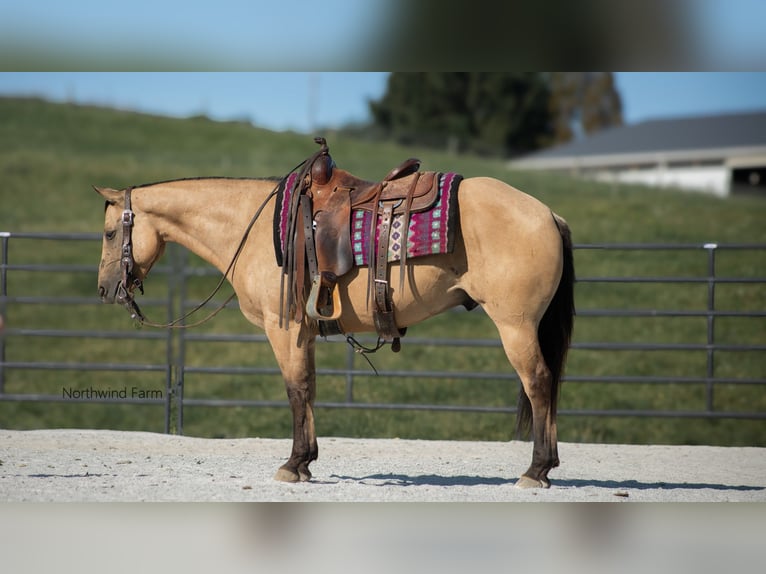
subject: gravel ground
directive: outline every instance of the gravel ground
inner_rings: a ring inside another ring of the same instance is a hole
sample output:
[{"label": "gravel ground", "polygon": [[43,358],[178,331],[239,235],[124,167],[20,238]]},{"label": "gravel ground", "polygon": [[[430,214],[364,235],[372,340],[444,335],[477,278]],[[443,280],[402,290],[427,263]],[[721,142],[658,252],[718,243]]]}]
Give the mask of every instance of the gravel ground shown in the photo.
[{"label": "gravel ground", "polygon": [[766,501],[766,448],[741,447],[616,445],[559,443],[561,466],[550,473],[554,485],[548,490],[520,490],[513,485],[530,461],[532,444],[518,441],[504,442],[435,441],[320,437],[320,457],[311,467],[314,477],[310,483],[288,484],[273,481],[273,474],[289,455],[291,442],[283,439],[206,439],[139,432],[95,430],[0,430],[0,501],[133,501],[465,501],[480,502],[503,501],[646,501],[663,502]]}]

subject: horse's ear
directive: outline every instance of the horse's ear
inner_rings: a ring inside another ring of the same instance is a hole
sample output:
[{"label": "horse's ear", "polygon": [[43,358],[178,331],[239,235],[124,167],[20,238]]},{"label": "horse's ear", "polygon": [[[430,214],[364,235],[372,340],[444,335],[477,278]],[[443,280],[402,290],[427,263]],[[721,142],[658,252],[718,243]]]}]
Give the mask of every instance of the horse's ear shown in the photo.
[{"label": "horse's ear", "polygon": [[109,188],[101,188],[93,185],[94,190],[103,197],[105,198],[108,203],[112,204],[116,203],[123,198],[123,193],[117,190]]}]

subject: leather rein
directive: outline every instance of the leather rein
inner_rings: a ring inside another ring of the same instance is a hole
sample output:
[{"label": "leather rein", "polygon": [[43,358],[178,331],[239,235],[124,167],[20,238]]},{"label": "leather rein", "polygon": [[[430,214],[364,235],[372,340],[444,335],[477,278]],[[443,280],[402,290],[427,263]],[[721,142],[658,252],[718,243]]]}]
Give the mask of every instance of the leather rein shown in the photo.
[{"label": "leather rein", "polygon": [[122,215],[122,223],[123,231],[120,262],[122,275],[121,281],[117,289],[117,299],[130,313],[132,319],[138,322],[138,326],[145,325],[158,328],[190,328],[200,325],[214,317],[235,297],[237,293],[232,293],[223,303],[206,317],[192,324],[182,323],[189,317],[209,303],[222,287],[227,277],[234,267],[245,245],[250,232],[271,198],[277,195],[278,184],[265,199],[251,219],[229,264],[218,283],[208,297],[186,314],[168,323],[156,323],[147,319],[136,302],[133,293],[136,288],[144,295],[143,282],[134,272],[135,260],[133,255],[132,230],[134,226],[135,214],[132,209],[131,198],[133,187],[129,187],[125,189],[124,209]]}]

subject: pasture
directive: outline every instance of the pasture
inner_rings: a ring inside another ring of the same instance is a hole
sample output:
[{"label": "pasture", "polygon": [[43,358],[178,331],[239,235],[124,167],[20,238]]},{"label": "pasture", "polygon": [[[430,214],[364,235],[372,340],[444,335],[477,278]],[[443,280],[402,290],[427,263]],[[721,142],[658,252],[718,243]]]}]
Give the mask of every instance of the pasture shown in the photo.
[{"label": "pasture", "polygon": [[[103,204],[90,185],[122,186],[197,175],[280,176],[314,150],[310,136],[263,131],[244,123],[218,123],[200,117],[183,120],[22,99],[0,99],[0,232],[99,232],[103,219]],[[340,133],[325,133],[341,167],[372,180],[380,177],[405,157],[418,156],[426,169],[459,171],[466,176],[491,175],[536,196],[569,221],[576,244],[613,243],[766,243],[764,198],[721,199],[627,186],[614,187],[565,178],[508,171],[501,162],[354,139]],[[201,341],[186,348],[186,361],[201,370],[185,380],[185,397],[274,401],[275,407],[185,408],[184,433],[202,437],[287,437],[291,431],[281,378],[272,374],[249,376],[205,374],[203,365],[275,367],[269,347],[262,343],[215,343]],[[705,385],[587,381],[588,377],[639,375],[673,378],[704,375],[705,353],[574,348],[569,363],[560,406],[566,412],[587,409],[704,410]],[[588,315],[587,310],[625,308],[695,310],[706,308],[707,286],[694,284],[667,286],[580,282],[576,287],[577,317],[573,342],[705,344],[706,321],[698,317],[642,317],[607,319]],[[431,412],[320,408],[317,421],[320,436],[506,441],[512,438],[513,416],[503,412]],[[766,445],[762,420],[561,416],[559,438],[571,442]],[[485,315],[476,313],[447,313],[409,331],[398,356],[384,349],[372,358],[379,371],[395,372],[403,369],[508,372],[509,368],[500,348],[457,349],[450,347],[408,344],[408,338],[492,339],[497,336]],[[13,242],[11,263],[93,265],[93,274],[14,271],[7,279],[10,297],[95,297],[98,242]],[[4,428],[97,428],[161,431],[162,408],[152,405],[0,402],[0,425]],[[370,375],[355,381],[354,398],[360,402],[374,402],[494,405],[503,409],[515,405],[516,385],[506,380],[479,381],[457,377],[448,381]],[[168,349],[156,340],[67,339],[44,337],[7,337],[6,360],[13,361],[162,361]],[[707,261],[695,253],[577,251],[575,261],[578,276],[704,276]],[[6,329],[102,329],[112,332],[132,329],[122,308],[95,305],[55,306],[7,303]],[[52,394],[104,385],[112,388],[162,389],[162,375],[147,372],[129,376],[119,373],[17,370],[7,369],[3,392]],[[766,412],[766,393],[761,385],[716,385],[715,408],[722,411]],[[716,290],[716,308],[747,312],[766,310],[766,294],[762,285],[731,284]],[[717,339],[720,343],[764,345],[766,333],[763,317],[739,321],[716,319]],[[717,354],[715,369],[719,377],[764,378],[763,352]],[[719,258],[720,274],[731,276],[762,276],[766,265],[764,252],[733,252]],[[205,335],[256,332],[236,311],[227,311],[195,332]],[[319,402],[342,401],[348,389],[343,375],[319,378]],[[344,345],[319,345],[318,366],[330,369],[347,365]],[[199,276],[188,285],[188,298],[203,298],[215,282],[215,277]],[[169,279],[159,274],[147,280],[147,297],[161,297]],[[192,256],[187,267],[200,270],[203,264]],[[367,368],[357,356],[357,368]]]}]

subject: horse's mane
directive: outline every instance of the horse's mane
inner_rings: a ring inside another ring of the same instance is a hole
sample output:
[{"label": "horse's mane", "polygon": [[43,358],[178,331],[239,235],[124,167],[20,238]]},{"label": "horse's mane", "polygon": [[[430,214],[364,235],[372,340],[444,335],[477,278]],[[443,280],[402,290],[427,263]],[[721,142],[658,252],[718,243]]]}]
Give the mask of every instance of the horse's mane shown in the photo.
[{"label": "horse's mane", "polygon": [[277,176],[265,177],[242,177],[220,176],[203,176],[201,177],[193,177],[179,178],[157,181],[133,186],[133,189],[144,188],[163,184],[188,181],[219,180],[221,179],[226,180],[238,180],[243,181],[248,180],[267,181],[278,182],[283,178]]}]

